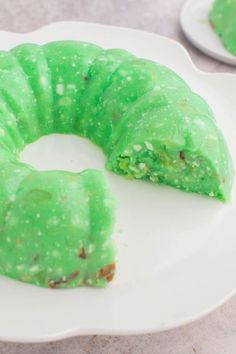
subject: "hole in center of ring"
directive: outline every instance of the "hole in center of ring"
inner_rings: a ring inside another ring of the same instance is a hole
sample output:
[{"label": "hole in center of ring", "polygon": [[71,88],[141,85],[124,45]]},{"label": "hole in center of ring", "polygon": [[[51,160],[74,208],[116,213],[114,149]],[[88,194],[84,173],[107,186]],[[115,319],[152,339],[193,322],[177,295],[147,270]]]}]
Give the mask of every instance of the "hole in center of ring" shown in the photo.
[{"label": "hole in center of ring", "polygon": [[79,137],[75,135],[53,134],[52,135],[44,136],[32,143],[27,145],[20,154],[20,158],[21,162],[29,164],[38,170],[62,170],[74,172],[79,172],[83,170],[91,168],[94,169],[105,170],[105,164],[106,158],[101,149],[87,139]]}]

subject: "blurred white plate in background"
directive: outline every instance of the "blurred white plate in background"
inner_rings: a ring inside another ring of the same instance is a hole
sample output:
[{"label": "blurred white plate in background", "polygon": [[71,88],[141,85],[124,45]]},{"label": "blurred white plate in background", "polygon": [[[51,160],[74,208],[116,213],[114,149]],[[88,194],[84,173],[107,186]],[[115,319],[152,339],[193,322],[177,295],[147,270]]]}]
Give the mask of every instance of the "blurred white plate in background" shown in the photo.
[{"label": "blurred white plate in background", "polygon": [[223,45],[220,38],[214,31],[208,19],[209,13],[213,3],[213,0],[187,0],[183,7],[181,14],[180,19],[181,26],[183,31],[189,40],[199,49],[208,55],[227,64],[236,65],[236,56],[233,56]]}]

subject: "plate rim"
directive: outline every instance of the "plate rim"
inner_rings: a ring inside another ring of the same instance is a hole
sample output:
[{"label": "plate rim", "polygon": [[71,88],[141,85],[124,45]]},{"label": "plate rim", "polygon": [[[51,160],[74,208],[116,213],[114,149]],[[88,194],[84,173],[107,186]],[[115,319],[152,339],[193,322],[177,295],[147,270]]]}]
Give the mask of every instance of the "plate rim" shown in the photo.
[{"label": "plate rim", "polygon": [[[207,315],[230,299],[236,292],[236,284],[234,290],[219,301],[206,310],[184,320],[171,323],[170,325],[166,325],[161,328],[156,328],[143,330],[112,330],[91,328],[90,330],[76,328],[76,329],[63,330],[62,332],[51,334],[40,337],[12,337],[0,336],[0,340],[8,342],[14,342],[35,343],[52,341],[64,339],[70,337],[81,335],[92,335],[96,334],[101,335],[133,335],[151,333],[159,332],[176,328],[190,323]],[[5,31],[0,31],[0,34],[22,36],[37,33],[45,29],[58,26],[71,26],[71,24],[89,26],[96,26],[106,28],[113,28],[117,30],[131,31],[155,36],[168,41],[177,48],[191,67],[191,69],[198,73],[199,75],[218,80],[232,80],[236,85],[236,75],[231,73],[212,73],[206,72],[196,67],[184,46],[175,40],[151,32],[129,28],[123,27],[113,26],[102,24],[89,22],[75,21],[60,21],[51,23],[45,26],[40,27],[33,31],[29,32],[21,33]]]}]

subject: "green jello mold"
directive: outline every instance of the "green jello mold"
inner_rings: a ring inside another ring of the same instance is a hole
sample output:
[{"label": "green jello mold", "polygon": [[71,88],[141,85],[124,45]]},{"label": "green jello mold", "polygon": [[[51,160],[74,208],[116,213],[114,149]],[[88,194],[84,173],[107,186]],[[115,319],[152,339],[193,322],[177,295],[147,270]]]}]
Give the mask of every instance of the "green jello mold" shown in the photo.
[{"label": "green jello mold", "polygon": [[32,44],[23,44],[7,52],[0,52],[0,274],[44,287],[67,288],[87,285],[102,287],[112,280],[115,272],[115,247],[111,237],[115,216],[115,201],[109,186],[102,172],[91,170],[75,173],[63,171],[37,171],[31,167],[18,161],[20,152],[25,145],[51,133],[68,133],[87,137],[102,148],[107,157],[107,168],[130,178],[143,179],[224,200],[229,200],[233,178],[233,169],[231,159],[223,137],[218,128],[212,112],[207,103],[192,91],[186,83],[170,69],[150,61],[136,58],[130,53],[121,49],[103,49],[95,45],[73,41],[52,42],[43,46]]}]

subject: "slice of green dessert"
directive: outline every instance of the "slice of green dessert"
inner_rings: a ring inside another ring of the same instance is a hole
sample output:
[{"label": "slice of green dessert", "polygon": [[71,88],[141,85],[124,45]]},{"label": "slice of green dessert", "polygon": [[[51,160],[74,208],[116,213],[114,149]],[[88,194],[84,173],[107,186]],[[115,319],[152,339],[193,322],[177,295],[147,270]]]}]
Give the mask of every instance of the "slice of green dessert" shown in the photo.
[{"label": "slice of green dessert", "polygon": [[[110,237],[114,221],[115,202],[105,178],[101,172],[94,170],[88,170],[78,174],[60,171],[32,172],[25,177],[16,191],[13,197],[7,199],[4,194],[4,199],[9,203],[1,231],[0,264],[1,273],[10,277],[44,287],[59,288],[77,287],[83,285],[102,287],[112,280],[115,270],[114,258],[115,254],[113,241]],[[10,185],[15,190],[16,181]],[[21,167],[21,179],[25,173]],[[5,167],[1,166],[3,171]]]},{"label": "slice of green dessert", "polygon": [[236,55],[236,0],[215,0],[211,10],[209,16],[210,21],[216,33],[218,34],[226,48],[234,55]]},{"label": "slice of green dessert", "polygon": [[172,104],[162,104],[154,110],[150,104],[150,110],[145,107],[145,103],[138,105],[139,111],[133,112],[118,126],[114,137],[115,143],[107,163],[107,168],[115,172],[123,174],[129,178],[146,179],[157,183],[169,185],[187,191],[191,191],[224,200],[228,200],[232,186],[232,164],[223,138],[217,126],[211,111],[204,101],[198,96],[189,91],[189,95],[181,98]]}]

